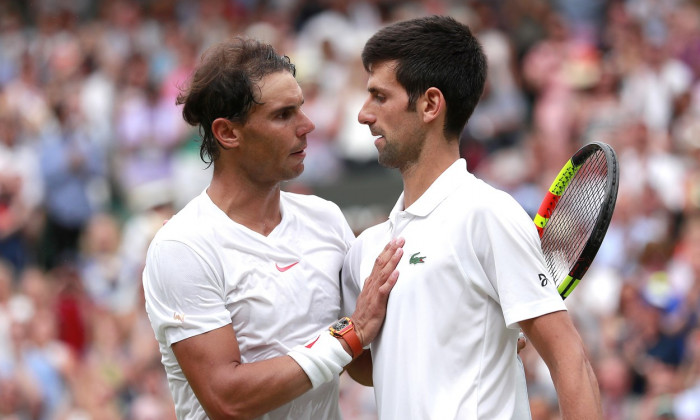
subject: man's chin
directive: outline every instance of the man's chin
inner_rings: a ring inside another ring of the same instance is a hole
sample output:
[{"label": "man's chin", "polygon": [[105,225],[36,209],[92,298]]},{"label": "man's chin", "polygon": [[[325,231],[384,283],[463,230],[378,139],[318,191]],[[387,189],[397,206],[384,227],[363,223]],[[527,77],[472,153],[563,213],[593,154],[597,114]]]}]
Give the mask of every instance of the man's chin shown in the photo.
[{"label": "man's chin", "polygon": [[292,180],[298,178],[303,172],[305,168],[303,163],[300,163],[300,164],[293,168],[288,177],[287,180]]},{"label": "man's chin", "polygon": [[379,155],[378,158],[378,163],[382,166],[391,169],[395,169],[399,167],[398,162],[390,157]]}]

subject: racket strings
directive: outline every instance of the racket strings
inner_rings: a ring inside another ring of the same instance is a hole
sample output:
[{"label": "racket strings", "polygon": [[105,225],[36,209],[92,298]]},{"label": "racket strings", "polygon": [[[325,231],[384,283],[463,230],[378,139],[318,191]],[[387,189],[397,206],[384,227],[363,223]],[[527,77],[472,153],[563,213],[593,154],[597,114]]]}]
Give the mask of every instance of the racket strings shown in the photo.
[{"label": "racket strings", "polygon": [[558,285],[573,270],[595,226],[606,196],[607,164],[605,155],[602,151],[598,151],[588,158],[582,165],[565,190],[547,223],[542,236],[542,248],[548,268]]}]

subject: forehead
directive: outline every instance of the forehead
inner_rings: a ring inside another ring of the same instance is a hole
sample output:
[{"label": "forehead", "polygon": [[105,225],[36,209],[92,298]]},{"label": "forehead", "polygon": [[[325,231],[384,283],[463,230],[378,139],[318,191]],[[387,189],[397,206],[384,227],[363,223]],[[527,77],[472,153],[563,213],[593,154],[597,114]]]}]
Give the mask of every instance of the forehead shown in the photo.
[{"label": "forehead", "polygon": [[293,75],[286,71],[282,71],[266,75],[258,84],[260,96],[257,100],[262,103],[261,108],[275,108],[281,106],[285,106],[299,102],[303,97],[301,89]]},{"label": "forehead", "polygon": [[397,63],[394,61],[386,61],[371,65],[369,72],[368,87],[369,89],[382,88],[402,88],[396,78],[396,67]]}]

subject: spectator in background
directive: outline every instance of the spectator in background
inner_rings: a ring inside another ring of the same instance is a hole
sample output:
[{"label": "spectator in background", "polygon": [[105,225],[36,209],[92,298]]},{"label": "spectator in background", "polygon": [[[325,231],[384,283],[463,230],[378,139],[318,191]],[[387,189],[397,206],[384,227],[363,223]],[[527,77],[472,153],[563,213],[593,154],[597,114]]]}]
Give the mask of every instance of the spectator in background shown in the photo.
[{"label": "spectator in background", "polygon": [[6,375],[12,371],[11,366],[16,356],[15,352],[16,348],[13,344],[12,330],[18,322],[26,320],[27,314],[31,314],[33,307],[26,297],[17,292],[14,268],[5,259],[0,259],[0,376]]},{"label": "spectator in background", "polygon": [[170,219],[175,212],[174,199],[175,195],[174,188],[168,188],[164,186],[151,185],[140,190],[136,200],[138,212],[127,218],[122,225],[122,233],[118,255],[120,261],[117,282],[117,286],[113,291],[110,309],[121,317],[134,317],[135,313],[145,315],[142,310],[142,291],[141,276],[144,268],[147,250],[151,240],[166,220]]},{"label": "spectator in background", "polygon": [[544,164],[553,166],[545,168],[550,172],[559,170],[561,163],[566,161],[576,149],[576,145],[572,140],[575,113],[569,111],[575,106],[575,80],[571,80],[570,66],[580,48],[589,48],[586,44],[571,37],[570,30],[561,16],[551,11],[546,16],[545,24],[547,36],[535,44],[525,55],[522,62],[522,74],[526,87],[535,97],[532,107],[532,129],[537,135],[534,139],[538,142],[535,146],[540,154],[546,150],[550,157]]},{"label": "spectator in background", "polygon": [[119,176],[118,180],[119,190],[129,211],[138,211],[138,205],[135,201],[135,196],[140,194],[140,189],[154,183],[169,183],[173,181],[174,173],[173,163],[175,152],[182,141],[185,125],[178,117],[172,95],[164,96],[161,87],[150,80],[148,60],[142,54],[136,54],[131,56],[127,63],[128,70],[118,99],[119,103],[116,112],[116,132],[115,167]]},{"label": "spectator in background", "polygon": [[632,375],[630,367],[624,359],[614,354],[601,356],[597,369],[597,375],[601,391],[604,418],[607,420],[622,420],[638,418],[638,398],[630,398],[632,391]]},{"label": "spectator in background", "polygon": [[623,76],[620,95],[623,106],[635,116],[641,119],[652,132],[668,132],[671,122],[676,110],[677,102],[690,88],[692,83],[692,71],[684,62],[669,55],[669,51],[661,40],[653,39],[644,39],[642,46],[642,60],[628,73]]},{"label": "spectator in background", "polygon": [[91,301],[95,306],[113,311],[119,310],[121,302],[118,298],[123,287],[120,283],[120,275],[123,263],[120,253],[120,248],[122,239],[121,228],[118,221],[114,216],[104,213],[98,213],[91,217],[80,239],[79,258],[77,262],[84,289]]},{"label": "spectator in background", "polygon": [[111,150],[110,146],[114,139],[114,132],[113,117],[117,93],[116,74],[119,70],[119,63],[116,58],[103,52],[99,53],[96,51],[85,56],[83,67],[84,78],[81,84],[79,100],[80,111],[84,118],[83,125],[96,143],[106,150]]},{"label": "spectator in background", "polygon": [[679,420],[692,420],[700,418],[700,328],[696,325],[688,338],[688,348],[682,366],[679,367],[680,379],[678,385],[678,391],[674,399],[673,404],[674,412]]},{"label": "spectator in background", "polygon": [[583,144],[603,138],[614,137],[617,130],[629,119],[629,113],[624,110],[619,97],[620,81],[619,72],[609,58],[601,57],[596,51],[587,58],[589,70],[595,74],[591,85],[579,91],[576,101],[576,106],[573,110],[575,118],[573,135],[579,144]]},{"label": "spectator in background", "polygon": [[9,114],[0,115],[0,257],[10,261],[16,270],[21,270],[26,262],[29,250],[23,231],[32,216],[33,207],[27,196],[32,178],[28,175],[38,168],[34,154],[22,155],[21,150],[17,142],[19,136],[18,129],[18,121]]},{"label": "spectator in background", "polygon": [[689,2],[681,2],[669,11],[668,22],[668,40],[667,45],[671,55],[683,61],[693,72],[693,80],[697,81],[700,76],[700,11],[697,6]]},{"label": "spectator in background", "polygon": [[27,326],[26,332],[27,338],[22,351],[22,355],[17,361],[22,364],[21,368],[26,370],[37,387],[41,396],[40,420],[52,420],[66,403],[69,397],[67,381],[72,377],[75,366],[75,355],[66,344],[58,339],[58,328],[56,316],[47,308],[35,308],[36,312]]},{"label": "spectator in background", "polygon": [[24,54],[20,58],[17,78],[0,88],[0,202],[0,256],[11,261],[16,270],[20,270],[28,263],[32,263],[36,258],[36,242],[42,223],[44,192],[44,182],[38,150],[37,139],[48,120],[47,105],[35,78],[36,69],[28,54]]},{"label": "spectator in background", "polygon": [[[515,52],[512,42],[497,25],[495,13],[487,4],[478,3],[473,6],[478,18],[474,18],[475,33],[481,42],[489,63],[487,79],[483,95],[477,106],[461,139],[462,154],[470,164],[471,170],[478,167],[478,155],[491,154],[502,148],[512,147],[519,143],[524,132],[527,109],[526,101],[515,74]],[[474,141],[478,144],[471,147],[469,143]]]},{"label": "spectator in background", "polygon": [[44,182],[46,186],[45,197],[46,219],[40,247],[40,261],[43,267],[49,269],[55,267],[65,258],[75,260],[81,234],[92,216],[99,206],[94,195],[93,189],[106,173],[105,151],[99,147],[81,125],[81,115],[72,96],[59,101],[55,106],[56,128],[47,132],[41,143],[40,158]]}]

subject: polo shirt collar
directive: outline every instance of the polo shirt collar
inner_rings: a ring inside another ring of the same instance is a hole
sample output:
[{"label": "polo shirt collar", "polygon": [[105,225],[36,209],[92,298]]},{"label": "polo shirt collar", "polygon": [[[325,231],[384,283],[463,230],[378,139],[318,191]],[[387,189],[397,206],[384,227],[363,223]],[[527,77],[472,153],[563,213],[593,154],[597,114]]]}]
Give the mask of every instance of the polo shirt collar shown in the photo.
[{"label": "polo shirt collar", "polygon": [[[430,186],[405,212],[417,216],[422,217],[426,216],[431,212],[460,185],[464,182],[464,176],[467,171],[466,160],[460,158],[444,171]],[[395,214],[404,211],[404,192],[402,192],[397,202],[391,212],[391,220]]]}]

